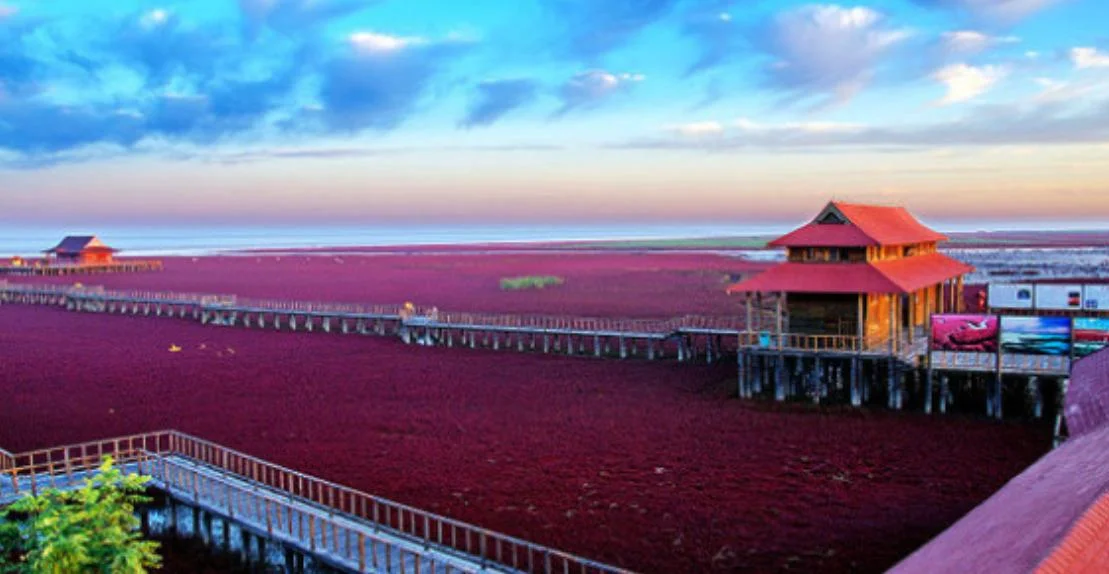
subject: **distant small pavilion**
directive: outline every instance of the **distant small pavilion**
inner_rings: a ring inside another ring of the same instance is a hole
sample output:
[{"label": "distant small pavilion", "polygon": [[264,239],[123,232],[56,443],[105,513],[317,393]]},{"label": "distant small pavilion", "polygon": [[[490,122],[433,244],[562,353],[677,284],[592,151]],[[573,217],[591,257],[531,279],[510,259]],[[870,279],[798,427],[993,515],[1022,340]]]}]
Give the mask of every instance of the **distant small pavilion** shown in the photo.
[{"label": "distant small pavilion", "polygon": [[776,298],[775,318],[778,341],[770,345],[781,347],[811,346],[807,344],[781,342],[784,338],[810,341],[813,348],[846,347],[858,350],[900,349],[922,333],[932,313],[952,312],[961,309],[963,276],[973,268],[938,252],[936,244],[948,238],[918,222],[905,208],[843,203],[832,201],[810,222],[769,244],[787,249],[787,261],[729,288],[727,292],[744,294],[750,319],[752,302],[760,302],[763,295]]},{"label": "distant small pavilion", "polygon": [[81,265],[110,265],[117,250],[106,245],[94,236],[67,236],[55,247],[44,252],[48,257],[52,257],[58,263]]}]

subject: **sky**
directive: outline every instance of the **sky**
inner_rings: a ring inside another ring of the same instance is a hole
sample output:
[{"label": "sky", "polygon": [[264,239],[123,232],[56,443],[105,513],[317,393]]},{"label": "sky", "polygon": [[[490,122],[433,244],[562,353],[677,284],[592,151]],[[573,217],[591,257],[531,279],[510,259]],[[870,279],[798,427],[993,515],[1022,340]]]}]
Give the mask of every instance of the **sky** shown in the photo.
[{"label": "sky", "polygon": [[813,216],[828,199],[904,205],[928,221],[947,225],[1095,227],[1109,224],[1109,6],[1105,0],[872,0],[840,4],[761,0],[211,0],[166,1],[0,0],[0,221],[25,224],[257,224],[718,222],[764,224]]}]

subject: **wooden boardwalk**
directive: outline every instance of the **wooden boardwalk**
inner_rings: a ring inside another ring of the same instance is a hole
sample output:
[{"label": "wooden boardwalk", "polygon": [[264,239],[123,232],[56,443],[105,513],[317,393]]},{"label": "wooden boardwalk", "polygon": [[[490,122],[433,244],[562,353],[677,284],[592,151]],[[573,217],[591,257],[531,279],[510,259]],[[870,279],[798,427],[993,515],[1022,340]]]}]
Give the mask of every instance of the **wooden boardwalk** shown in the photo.
[{"label": "wooden boardwalk", "polygon": [[300,552],[346,572],[438,573],[443,574],[489,572],[624,574],[624,570],[417,509],[288,469],[177,431],[163,431],[14,454],[0,453],[0,505],[6,504],[27,493],[35,494],[46,488],[74,488],[93,473],[104,456],[113,456],[122,469],[150,476],[153,485],[179,502],[226,519],[260,540]]},{"label": "wooden boardwalk", "polygon": [[6,265],[0,265],[0,275],[21,276],[61,276],[115,273],[125,273],[159,271],[163,269],[163,262],[159,260],[121,260],[108,263],[82,264],[71,264],[51,263],[45,264],[35,263],[18,266]]},{"label": "wooden boardwalk", "polygon": [[311,332],[398,336],[408,344],[479,347],[577,355],[660,358],[670,354],[682,362],[701,357],[710,362],[736,350],[740,335],[747,327],[747,318],[687,316],[668,319],[628,319],[448,312],[431,307],[253,299],[231,295],[141,291],[114,291],[101,288],[24,284],[0,281],[0,303],[55,305],[73,311],[190,318],[206,325]]}]

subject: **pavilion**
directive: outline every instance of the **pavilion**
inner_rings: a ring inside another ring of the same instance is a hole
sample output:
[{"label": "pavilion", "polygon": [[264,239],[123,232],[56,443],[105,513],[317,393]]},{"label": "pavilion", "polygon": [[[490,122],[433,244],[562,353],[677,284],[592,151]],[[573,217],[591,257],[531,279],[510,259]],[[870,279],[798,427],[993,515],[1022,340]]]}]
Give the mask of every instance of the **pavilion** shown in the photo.
[{"label": "pavilion", "polygon": [[937,245],[947,237],[923,225],[904,208],[834,202],[828,203],[812,221],[769,243],[787,250],[787,261],[750,279],[731,286],[727,292],[745,295],[749,318],[752,305],[760,303],[764,297],[775,300],[776,325],[770,330],[776,338],[769,346],[829,350],[898,352],[922,336],[931,314],[956,312],[962,308],[963,276],[973,268],[938,252]]},{"label": "pavilion", "polygon": [[119,251],[106,245],[94,236],[67,236],[56,246],[44,252],[58,263],[77,265],[109,265],[113,263],[113,255]]}]

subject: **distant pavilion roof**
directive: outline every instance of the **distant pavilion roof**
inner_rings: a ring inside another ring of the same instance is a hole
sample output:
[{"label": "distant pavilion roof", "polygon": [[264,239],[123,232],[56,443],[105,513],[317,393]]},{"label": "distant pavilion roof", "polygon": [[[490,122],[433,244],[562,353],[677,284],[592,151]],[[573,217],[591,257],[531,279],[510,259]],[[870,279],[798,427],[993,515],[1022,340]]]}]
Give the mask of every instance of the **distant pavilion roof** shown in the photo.
[{"label": "distant pavilion roof", "polygon": [[853,204],[831,201],[813,221],[771,242],[770,246],[781,247],[851,247],[890,246],[945,241],[947,237],[923,225],[903,207],[899,207]]},{"label": "distant pavilion roof", "polygon": [[888,294],[908,294],[923,288],[972,271],[972,267],[939,253],[931,253],[914,257],[865,263],[801,263],[789,262],[778,265],[748,280],[729,287],[727,293],[780,292],[838,294],[865,293]]},{"label": "distant pavilion roof", "polygon": [[67,236],[55,247],[45,251],[45,253],[56,254],[77,254],[83,252],[117,252],[119,251],[104,244],[95,236]]}]

